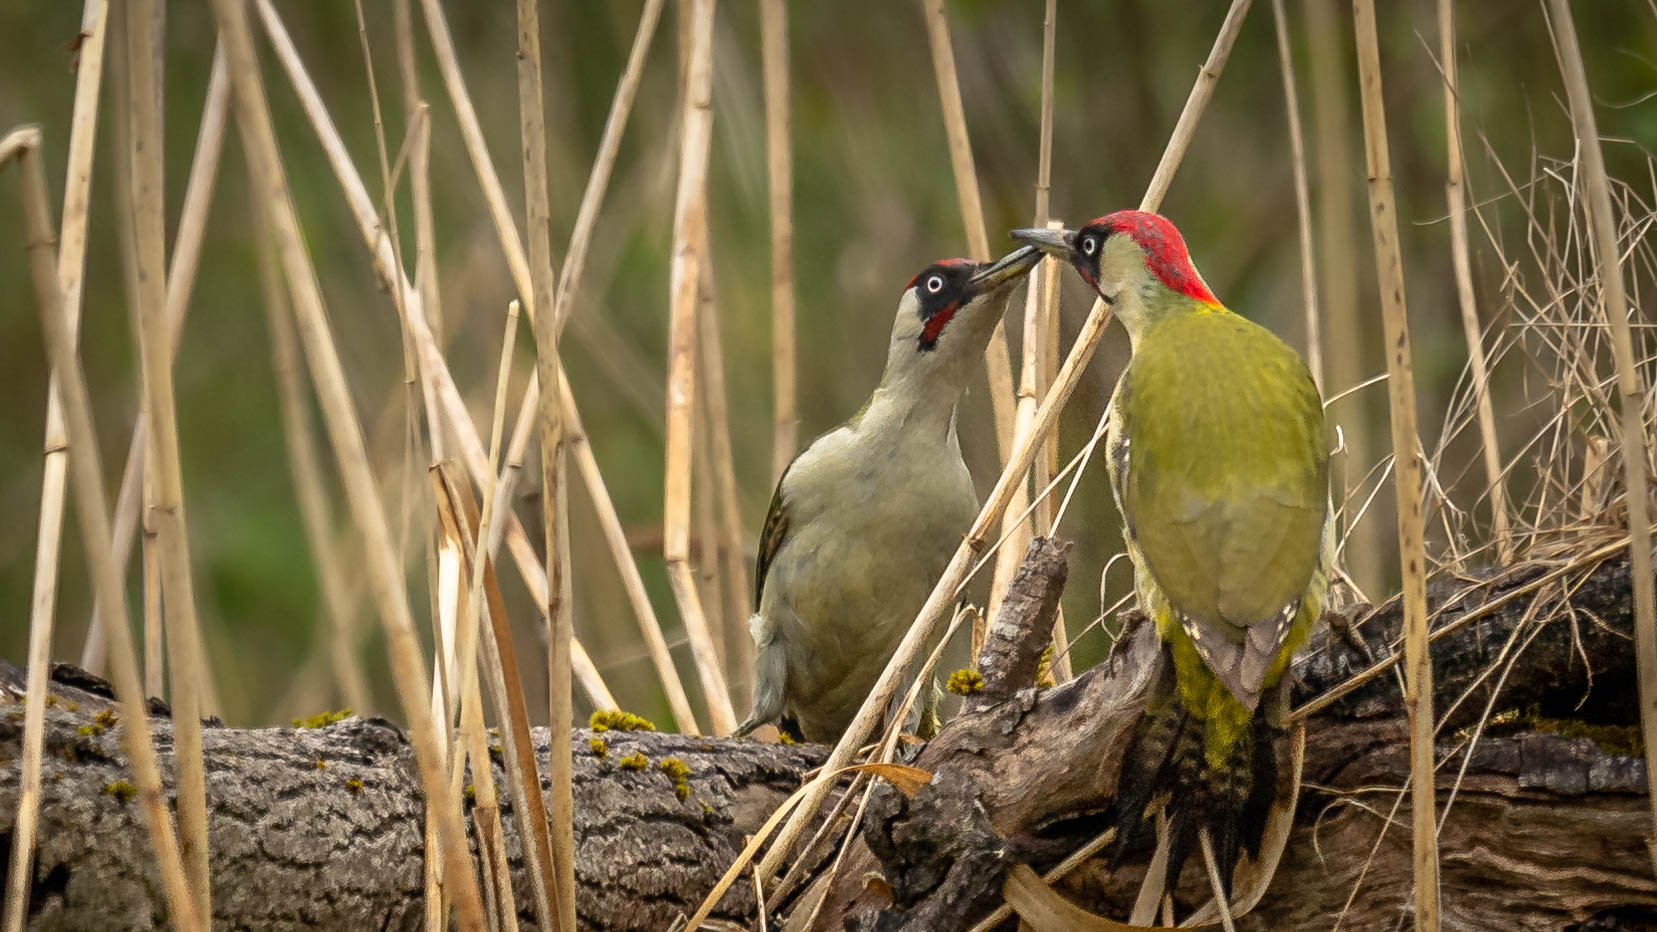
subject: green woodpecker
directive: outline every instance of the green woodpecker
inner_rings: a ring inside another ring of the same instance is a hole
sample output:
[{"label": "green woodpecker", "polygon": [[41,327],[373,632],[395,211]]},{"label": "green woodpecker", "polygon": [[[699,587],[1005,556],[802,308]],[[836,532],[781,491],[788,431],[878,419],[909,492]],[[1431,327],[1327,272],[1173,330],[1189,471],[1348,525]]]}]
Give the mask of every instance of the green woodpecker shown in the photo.
[{"label": "green woodpecker", "polygon": [[1286,701],[1286,666],[1324,609],[1332,551],[1325,427],[1319,393],[1302,359],[1273,333],[1221,306],[1192,264],[1179,231],[1161,215],[1121,210],[1072,231],[1018,230],[1012,236],[1068,261],[1113,310],[1132,342],[1131,358],[1115,389],[1108,409],[1107,462],[1140,604],[1164,644],[1153,699],[1131,735],[1116,788],[1117,859],[1134,840],[1150,806],[1168,805],[1170,841],[1167,888],[1174,889],[1181,866],[1204,830],[1212,840],[1226,892],[1240,850],[1256,856],[1278,781],[1272,725]]},{"label": "green woodpecker", "polygon": [[818,438],[787,467],[777,485],[761,535],[757,557],[755,607],[749,626],[756,643],[754,709],[736,735],[773,720],[796,739],[833,743],[852,720],[976,516],[978,500],[956,436],[956,405],[1016,282],[1040,259],[1040,252],[1026,246],[991,264],[952,258],[929,265],[907,284],[899,301],[882,380],[864,406],[844,425]]}]

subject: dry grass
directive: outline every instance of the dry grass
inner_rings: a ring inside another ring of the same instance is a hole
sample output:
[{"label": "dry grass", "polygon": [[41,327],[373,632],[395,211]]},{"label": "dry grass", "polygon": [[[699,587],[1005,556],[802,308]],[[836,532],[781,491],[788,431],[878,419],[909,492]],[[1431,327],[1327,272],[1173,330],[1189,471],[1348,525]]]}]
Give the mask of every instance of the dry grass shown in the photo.
[{"label": "dry grass", "polygon": [[[148,712],[132,642],[119,574],[108,542],[110,533],[88,393],[60,292],[44,172],[40,160],[41,134],[36,127],[24,127],[0,139],[0,164],[16,160],[22,177],[32,276],[53,371],[57,374],[70,448],[81,452],[69,461],[82,541],[93,582],[112,622],[108,639],[113,648],[114,681],[126,726],[121,730],[150,842],[163,883],[163,894],[173,921],[182,929],[206,929],[189,884],[171,814],[167,809],[156,755],[147,720]],[[31,681],[28,703],[43,716],[46,685],[44,675]],[[22,800],[20,812],[28,810],[31,800]]]},{"label": "dry grass", "polygon": [[1433,683],[1428,637],[1423,499],[1424,466],[1416,420],[1416,397],[1403,268],[1382,91],[1379,43],[1372,0],[1355,0],[1354,9],[1373,240],[1388,356],[1389,390],[1402,583],[1406,685],[1404,706],[1409,718],[1414,857],[1415,925],[1418,930],[1437,930],[1440,920],[1439,873],[1435,810]]}]

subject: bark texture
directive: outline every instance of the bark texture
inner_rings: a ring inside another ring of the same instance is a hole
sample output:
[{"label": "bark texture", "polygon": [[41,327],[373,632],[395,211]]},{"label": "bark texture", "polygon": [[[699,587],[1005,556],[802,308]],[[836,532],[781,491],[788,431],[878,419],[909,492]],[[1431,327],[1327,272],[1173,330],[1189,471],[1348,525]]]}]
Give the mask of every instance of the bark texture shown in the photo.
[{"label": "bark texture", "polygon": [[[1545,581],[1545,566],[1441,585],[1430,594],[1442,623],[1506,597],[1506,602],[1433,644],[1438,705],[1449,717],[1440,732],[1440,814],[1455,791],[1441,836],[1446,929],[1636,929],[1657,925],[1657,890],[1646,851],[1646,774],[1636,741],[1628,561],[1614,559]],[[936,775],[912,800],[878,787],[858,841],[839,873],[825,882],[817,928],[968,929],[998,904],[1007,865],[1021,861],[1043,871],[1101,829],[1126,730],[1143,698],[1154,637],[1142,626],[1130,631],[1111,660],[1058,689],[1017,688],[1025,672],[985,671],[1011,695],[956,718],[913,761]],[[206,729],[216,928],[418,928],[421,920],[421,803],[410,748],[398,729],[380,720],[350,719],[321,728]],[[661,929],[692,910],[764,818],[822,757],[822,749],[639,732],[609,733],[602,759],[578,736],[575,766],[579,905],[584,929]],[[1397,676],[1389,671],[1308,720],[1303,792],[1290,844],[1264,903],[1237,923],[1243,929],[1331,928],[1360,930],[1399,928],[1410,900],[1406,735]],[[49,709],[41,848],[34,869],[29,926],[42,929],[150,929],[166,925],[137,809],[123,799],[125,775],[112,708],[93,682],[63,669]],[[1383,606],[1356,624],[1339,620],[1319,632],[1298,666],[1297,704],[1323,694],[1390,653],[1400,624],[1395,607]],[[0,848],[8,847],[17,798],[21,731],[21,674],[0,671]],[[1123,919],[1143,869],[1131,863],[1113,873],[1094,860],[1057,887],[1080,906]],[[715,915],[746,927],[756,925],[751,884],[736,883]],[[1052,592],[1052,560],[1028,581],[1043,594],[1007,600],[1038,619]],[[673,755],[690,766],[689,797],[681,802],[660,762]],[[1206,898],[1200,871],[1188,869],[1179,894],[1183,914]],[[171,737],[164,708],[153,716],[164,771],[170,771]],[[508,847],[517,869],[517,826],[502,802]],[[1002,652],[1024,666],[1028,650],[1010,642]],[[522,872],[516,875],[519,907],[532,902]],[[635,751],[649,760],[641,771],[620,766]],[[785,913],[810,897],[770,905]]]},{"label": "bark texture", "polygon": [[[1441,624],[1485,606],[1495,607],[1433,643],[1436,707],[1446,711],[1438,748],[1444,926],[1449,929],[1600,929],[1657,927],[1657,890],[1647,853],[1646,773],[1637,742],[1629,578],[1626,557],[1548,579],[1549,566],[1528,566],[1490,578],[1447,580],[1429,594]],[[877,786],[859,844],[829,887],[815,929],[942,930],[970,928],[998,904],[1007,866],[1022,861],[1042,872],[1103,829],[1127,730],[1144,705],[1157,641],[1147,625],[1130,626],[1112,659],[1055,690],[1024,689],[1003,703],[957,717],[913,761],[935,777],[915,798]],[[1408,740],[1398,675],[1390,670],[1308,720],[1303,787],[1289,846],[1265,900],[1237,925],[1245,929],[1329,928],[1390,930],[1408,922],[1412,888],[1407,797]],[[1309,702],[1401,648],[1396,604],[1369,611],[1358,625],[1331,618],[1297,663],[1296,703]],[[1078,904],[1121,921],[1130,911],[1149,851],[1112,872],[1092,861],[1059,887]],[[1187,868],[1178,895],[1181,917],[1208,898],[1202,870]],[[1473,726],[1483,716],[1488,724],[1465,761]]]},{"label": "bark texture", "polygon": [[[411,747],[400,730],[384,720],[350,718],[318,728],[205,729],[214,928],[297,929],[301,928],[416,929],[422,927],[422,801]],[[585,929],[660,929],[693,910],[751,834],[823,756],[822,748],[711,740],[650,732],[577,732],[574,764],[578,902]],[[116,709],[105,697],[58,682],[47,714],[42,821],[28,916],[31,929],[112,930],[168,927],[137,806],[129,801]],[[5,670],[0,709],[0,849],[8,849],[16,810],[22,725],[21,672]],[[515,817],[503,793],[501,804],[521,921],[533,928],[532,894],[522,867]],[[737,885],[715,915],[740,920],[755,912],[751,886]],[[164,775],[171,774],[172,732],[167,718],[151,716]],[[690,767],[688,797],[681,801],[660,762],[674,756]],[[546,730],[536,729],[537,750],[546,759]],[[641,770],[622,763],[635,752],[646,757]],[[605,741],[605,756],[594,754],[589,737]],[[99,687],[67,669],[59,677]],[[497,757],[496,783],[506,779]]]}]

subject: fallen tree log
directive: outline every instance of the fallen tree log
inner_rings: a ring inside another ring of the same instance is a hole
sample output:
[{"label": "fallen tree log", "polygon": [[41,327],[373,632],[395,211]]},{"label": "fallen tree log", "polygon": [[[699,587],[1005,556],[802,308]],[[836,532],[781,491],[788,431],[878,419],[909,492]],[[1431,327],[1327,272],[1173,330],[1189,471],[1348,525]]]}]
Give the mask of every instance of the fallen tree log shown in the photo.
[{"label": "fallen tree log", "polygon": [[[1545,568],[1525,567],[1485,581],[1442,583],[1431,593],[1444,623],[1494,603],[1496,607],[1434,643],[1438,707],[1451,713],[1440,733],[1440,811],[1455,793],[1441,836],[1445,928],[1637,929],[1657,920],[1657,890],[1647,854],[1646,774],[1637,743],[1627,561],[1620,557],[1549,578]],[[1026,862],[1042,872],[1097,831],[1143,671],[1148,637],[1141,631],[1113,659],[1055,690],[1025,689],[954,719],[914,762],[937,775],[913,800],[877,788],[861,837],[842,870],[823,881],[818,927],[967,929],[997,905],[1008,866]],[[215,926],[418,928],[421,922],[421,806],[411,751],[399,730],[384,721],[351,719],[315,728],[206,729]],[[578,735],[575,770],[578,902],[584,929],[660,929],[692,911],[761,821],[822,758],[822,749],[639,732]],[[1345,907],[1342,929],[1394,928],[1410,899],[1406,737],[1396,677],[1386,672],[1308,719],[1305,780],[1293,835],[1268,895],[1239,928],[1328,928]],[[64,670],[48,711],[41,843],[32,876],[31,929],[147,929],[166,925],[138,812],[126,800],[124,765],[108,700]],[[1388,654],[1398,629],[1397,610],[1383,605],[1367,619],[1322,630],[1298,666],[1297,704],[1322,696]],[[8,848],[18,794],[22,677],[13,667],[0,679],[0,848]],[[1142,871],[1131,866],[1111,875],[1090,861],[1058,886],[1074,903],[1122,918]],[[738,883],[714,915],[747,928],[756,922],[751,884]],[[502,803],[522,922],[533,924],[512,816]],[[1178,896],[1188,910],[1207,893],[1197,871],[1187,871]],[[660,762],[678,757],[691,771],[684,801]],[[170,772],[170,727],[161,714],[152,717],[165,772]],[[1460,774],[1474,727],[1486,722]],[[634,752],[645,757],[641,770],[621,765]],[[591,736],[607,742],[602,758],[586,742]],[[785,912],[806,899],[769,905]]]}]

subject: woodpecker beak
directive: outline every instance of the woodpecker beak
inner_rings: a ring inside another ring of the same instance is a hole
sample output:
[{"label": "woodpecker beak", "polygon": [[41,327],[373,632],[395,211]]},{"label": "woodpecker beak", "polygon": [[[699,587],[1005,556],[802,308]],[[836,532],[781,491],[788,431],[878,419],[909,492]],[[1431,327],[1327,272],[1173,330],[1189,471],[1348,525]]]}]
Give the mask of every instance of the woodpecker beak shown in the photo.
[{"label": "woodpecker beak", "polygon": [[983,295],[1012,284],[1029,272],[1041,258],[1041,252],[1030,246],[1023,246],[1004,256],[993,263],[983,266],[969,281],[969,288],[974,296]]},{"label": "woodpecker beak", "polygon": [[1058,230],[1043,228],[1024,228],[1011,231],[1010,236],[1015,240],[1026,244],[1026,249],[1033,247],[1058,258],[1070,261],[1074,254],[1074,230]]}]

